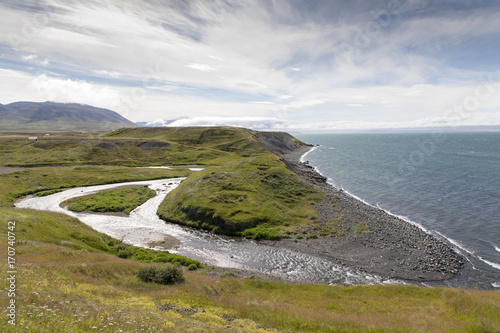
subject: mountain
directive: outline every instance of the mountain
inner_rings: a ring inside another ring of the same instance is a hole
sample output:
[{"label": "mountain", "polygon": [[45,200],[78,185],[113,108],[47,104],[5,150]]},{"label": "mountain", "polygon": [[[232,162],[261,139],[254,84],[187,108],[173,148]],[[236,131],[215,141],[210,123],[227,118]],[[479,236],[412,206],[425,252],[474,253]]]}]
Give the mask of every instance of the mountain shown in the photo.
[{"label": "mountain", "polygon": [[16,102],[6,105],[0,104],[0,130],[42,130],[70,131],[74,130],[93,131],[107,131],[125,127],[137,127],[140,126],[128,120],[117,113],[111,110],[73,103],[68,104],[49,102],[40,103],[36,102]]}]

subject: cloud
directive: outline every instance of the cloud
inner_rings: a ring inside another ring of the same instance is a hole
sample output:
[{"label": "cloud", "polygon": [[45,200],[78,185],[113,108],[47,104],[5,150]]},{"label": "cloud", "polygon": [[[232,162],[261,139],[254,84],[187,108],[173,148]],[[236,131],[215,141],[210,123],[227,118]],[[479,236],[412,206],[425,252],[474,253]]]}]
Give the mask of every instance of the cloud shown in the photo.
[{"label": "cloud", "polygon": [[204,64],[193,64],[195,63],[187,65],[186,66],[186,67],[202,71],[206,72],[210,72],[218,70],[217,69],[211,66]]},{"label": "cloud", "polygon": [[27,55],[22,57],[22,60],[25,62],[41,66],[45,67],[49,66],[50,62],[48,59],[46,59],[40,60],[36,54],[30,54],[32,55]]},{"label": "cloud", "polygon": [[288,127],[288,122],[274,118],[262,117],[199,117],[197,118],[188,118],[176,120],[166,125],[170,127],[187,126],[230,126],[243,127],[258,130],[271,130],[284,129]]},{"label": "cloud", "polygon": [[[108,0],[103,2],[43,0],[35,6],[14,5],[10,2],[0,4],[5,20],[0,21],[0,67],[22,71],[37,78],[30,87],[18,85],[8,88],[12,94],[30,100],[34,89],[43,98],[86,103],[126,110],[137,120],[162,119],[167,111],[177,117],[199,118],[205,116],[241,117],[249,114],[270,118],[276,117],[298,123],[315,123],[313,119],[321,119],[326,123],[384,123],[390,121],[412,122],[418,119],[438,119],[443,112],[471,94],[484,76],[490,73],[497,75],[500,32],[500,5],[495,3],[404,1],[385,18],[372,13],[388,13],[388,3],[358,0],[350,2],[331,0],[308,2],[289,0],[256,0],[243,2],[234,0],[151,1],[145,2]],[[481,101],[478,111],[487,115],[500,104],[496,96]],[[7,77],[0,77],[0,86],[8,87]],[[13,45],[12,35],[24,41]],[[44,19],[36,21],[36,14]],[[500,80],[496,75],[494,85]]]},{"label": "cloud", "polygon": [[115,108],[121,104],[123,97],[119,92],[106,86],[100,87],[82,80],[76,80],[55,78],[44,75],[41,75],[36,77],[32,80],[31,85],[44,99],[57,102],[71,102],[109,108]]},{"label": "cloud", "polygon": [[97,75],[100,76],[115,78],[119,78],[123,75],[121,73],[113,71],[101,70],[93,70],[92,72]]}]

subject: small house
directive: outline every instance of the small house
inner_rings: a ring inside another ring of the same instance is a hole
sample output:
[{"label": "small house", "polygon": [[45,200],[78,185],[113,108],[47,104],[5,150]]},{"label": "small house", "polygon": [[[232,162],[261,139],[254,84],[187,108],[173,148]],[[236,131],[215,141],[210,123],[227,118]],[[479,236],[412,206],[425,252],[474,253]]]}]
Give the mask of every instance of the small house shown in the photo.
[{"label": "small house", "polygon": [[28,141],[31,142],[37,141],[38,139],[38,137],[28,137]]}]

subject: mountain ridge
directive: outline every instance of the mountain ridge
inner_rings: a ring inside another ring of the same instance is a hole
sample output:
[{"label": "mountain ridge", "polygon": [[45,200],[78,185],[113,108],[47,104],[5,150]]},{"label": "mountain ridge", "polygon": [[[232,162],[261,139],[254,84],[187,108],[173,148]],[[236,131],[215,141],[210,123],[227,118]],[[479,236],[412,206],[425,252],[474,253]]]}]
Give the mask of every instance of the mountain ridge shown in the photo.
[{"label": "mountain ridge", "polygon": [[5,105],[0,103],[0,130],[35,130],[58,131],[107,131],[125,127],[138,127],[140,126],[127,119],[116,112],[108,109],[99,108],[88,105],[72,103],[36,102],[21,101],[12,103]]}]

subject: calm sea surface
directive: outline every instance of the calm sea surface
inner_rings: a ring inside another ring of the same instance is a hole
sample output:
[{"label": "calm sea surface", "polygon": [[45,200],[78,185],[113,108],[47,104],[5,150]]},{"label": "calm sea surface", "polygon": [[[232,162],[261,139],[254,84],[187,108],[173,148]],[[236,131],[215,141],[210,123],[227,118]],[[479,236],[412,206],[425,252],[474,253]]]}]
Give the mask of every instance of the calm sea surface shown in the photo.
[{"label": "calm sea surface", "polygon": [[500,132],[487,133],[452,133],[358,134],[294,135],[305,142],[321,145],[302,157],[328,178],[331,184],[370,204],[381,208],[420,226],[429,232],[451,243],[458,252],[463,254],[469,261],[468,270],[459,278],[449,284],[454,286],[488,288],[500,288]]}]

